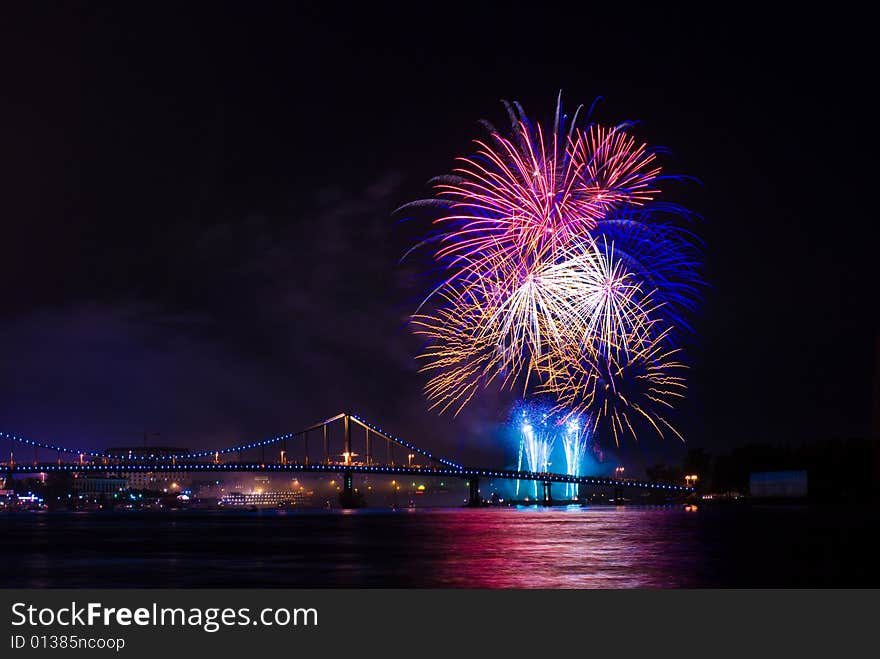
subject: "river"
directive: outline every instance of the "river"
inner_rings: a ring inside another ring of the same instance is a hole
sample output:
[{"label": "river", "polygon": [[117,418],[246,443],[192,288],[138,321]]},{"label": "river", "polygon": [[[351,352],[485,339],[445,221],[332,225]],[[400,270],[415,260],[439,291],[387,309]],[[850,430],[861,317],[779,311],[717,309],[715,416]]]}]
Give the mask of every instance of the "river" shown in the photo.
[{"label": "river", "polygon": [[11,513],[0,515],[0,550],[3,566],[2,587],[339,587],[616,588],[880,586],[880,572],[870,539],[879,522],[877,510],[866,506],[729,506],[614,507],[610,506],[536,508],[319,511],[197,511],[50,513]]}]

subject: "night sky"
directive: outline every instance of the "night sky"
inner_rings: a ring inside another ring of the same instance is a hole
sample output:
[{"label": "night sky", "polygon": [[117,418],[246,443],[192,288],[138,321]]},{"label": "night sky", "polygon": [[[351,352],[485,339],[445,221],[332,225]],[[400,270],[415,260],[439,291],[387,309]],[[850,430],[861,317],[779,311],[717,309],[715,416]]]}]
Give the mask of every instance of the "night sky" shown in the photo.
[{"label": "night sky", "polygon": [[[454,458],[500,465],[505,459],[495,429],[508,413],[509,396],[488,393],[458,419],[427,412],[413,358],[420,346],[405,324],[429,284],[418,264],[398,261],[428,226],[392,215],[396,207],[429,194],[428,178],[447,172],[483,133],[477,120],[506,121],[500,99],[519,100],[533,119],[550,120],[559,89],[569,110],[602,95],[593,117],[606,122],[639,119],[638,136],[669,148],[666,169],[695,176],[701,183],[675,186],[668,195],[703,216],[696,229],[706,242],[706,297],[690,347],[691,396],[674,417],[691,444],[719,451],[752,441],[794,442],[866,435],[870,418],[878,276],[872,161],[877,117],[867,99],[874,85],[860,17],[719,15],[717,10],[645,13],[621,4],[619,13],[581,3],[578,13],[540,3],[482,11],[467,4],[431,3],[423,9],[274,6],[266,3],[116,6],[74,2],[50,9],[45,5],[1,10],[0,178],[0,429],[60,443],[100,447],[138,442],[142,431],[161,432],[161,443],[204,448],[293,431],[346,407],[415,442]],[[661,443],[645,437],[639,451],[679,451],[673,438]]]}]

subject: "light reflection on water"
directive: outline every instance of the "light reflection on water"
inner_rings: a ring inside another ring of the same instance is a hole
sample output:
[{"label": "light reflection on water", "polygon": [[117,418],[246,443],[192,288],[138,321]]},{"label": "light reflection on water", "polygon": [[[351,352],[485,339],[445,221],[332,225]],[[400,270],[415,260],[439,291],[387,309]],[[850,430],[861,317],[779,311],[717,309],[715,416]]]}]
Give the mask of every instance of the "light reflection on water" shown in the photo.
[{"label": "light reflection on water", "polygon": [[99,513],[8,514],[0,516],[0,553],[6,569],[0,585],[10,587],[408,587],[529,588],[656,588],[722,586],[877,585],[880,581],[866,535],[877,517],[876,510],[803,507],[730,508],[687,510],[683,507],[570,507],[563,508],[449,509],[406,511],[316,511],[206,512],[192,511]]},{"label": "light reflection on water", "polygon": [[481,511],[459,520],[460,528],[450,535],[449,554],[462,559],[442,563],[441,577],[448,585],[486,587],[544,588],[597,588],[668,587],[690,585],[687,571],[679,569],[678,562],[687,559],[689,552],[679,525],[672,520],[680,515],[678,509],[586,509],[572,508],[567,510],[551,509],[520,510],[510,514]]}]

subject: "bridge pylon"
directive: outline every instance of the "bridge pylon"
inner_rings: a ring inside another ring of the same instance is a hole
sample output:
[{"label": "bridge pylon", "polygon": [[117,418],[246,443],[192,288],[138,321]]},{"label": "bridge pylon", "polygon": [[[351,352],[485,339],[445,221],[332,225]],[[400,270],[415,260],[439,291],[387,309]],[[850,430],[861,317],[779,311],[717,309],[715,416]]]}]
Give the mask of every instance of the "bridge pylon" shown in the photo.
[{"label": "bridge pylon", "polygon": [[346,412],[343,417],[344,423],[344,445],[343,456],[346,464],[350,463],[352,458],[351,439],[351,419],[350,414]]},{"label": "bridge pylon", "polygon": [[471,476],[468,480],[469,495],[468,496],[468,507],[477,507],[482,505],[482,500],[480,496],[479,485],[479,478],[475,476]]},{"label": "bridge pylon", "polygon": [[546,504],[552,504],[552,483],[549,481],[545,481],[542,483],[543,491],[543,502]]},{"label": "bridge pylon", "polygon": [[343,487],[340,493],[340,505],[345,508],[355,508],[362,507],[365,503],[362,495],[355,491],[353,484],[353,475],[351,471],[346,470],[343,474]]}]

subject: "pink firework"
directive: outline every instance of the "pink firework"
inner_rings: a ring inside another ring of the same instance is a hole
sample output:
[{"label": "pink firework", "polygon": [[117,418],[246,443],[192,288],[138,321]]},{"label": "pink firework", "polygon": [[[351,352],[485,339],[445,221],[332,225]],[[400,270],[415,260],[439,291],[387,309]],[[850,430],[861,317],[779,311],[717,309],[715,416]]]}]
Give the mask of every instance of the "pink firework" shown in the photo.
[{"label": "pink firework", "polygon": [[476,156],[461,158],[453,176],[437,184],[438,197],[449,201],[449,213],[434,221],[444,227],[435,258],[451,264],[463,276],[480,272],[489,260],[539,260],[556,255],[557,250],[589,235],[600,221],[615,209],[641,205],[651,200],[658,191],[657,181],[661,171],[654,154],[627,132],[624,125],[612,127],[592,125],[563,132],[559,121],[548,136],[539,125],[534,128],[523,118],[515,124],[512,139],[493,131],[490,142],[476,141],[478,149]]}]

